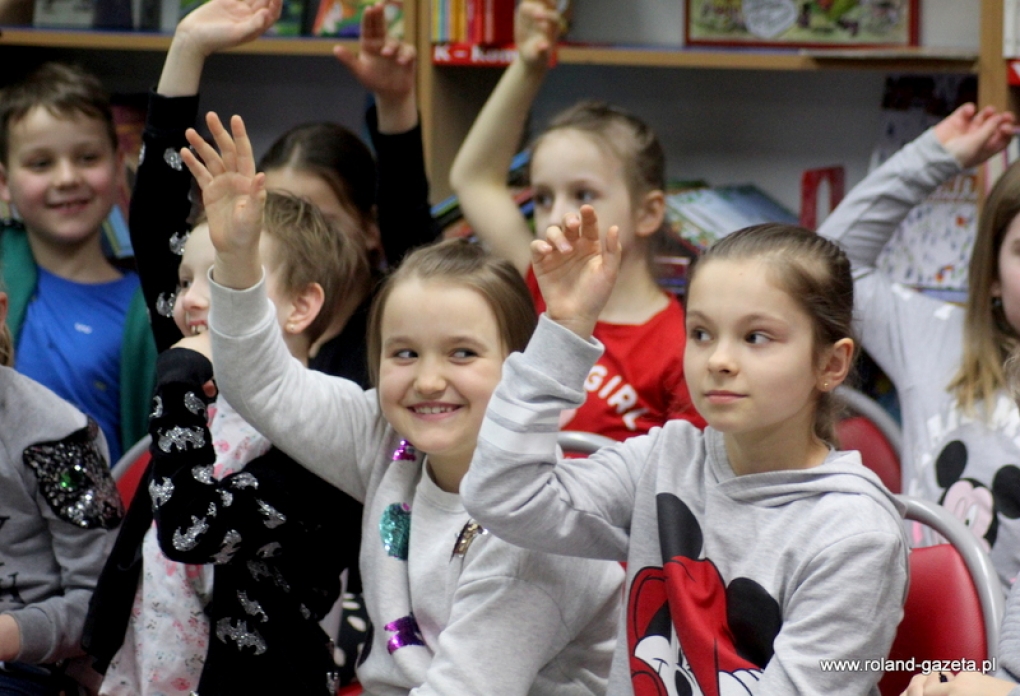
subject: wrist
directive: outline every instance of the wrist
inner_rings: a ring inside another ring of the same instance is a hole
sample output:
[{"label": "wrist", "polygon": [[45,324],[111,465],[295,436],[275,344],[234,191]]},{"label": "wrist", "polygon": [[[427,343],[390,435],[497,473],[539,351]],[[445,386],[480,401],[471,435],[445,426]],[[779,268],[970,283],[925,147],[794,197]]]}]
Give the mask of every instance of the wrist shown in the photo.
[{"label": "wrist", "polygon": [[546,314],[549,319],[564,328],[569,330],[580,338],[586,341],[592,338],[597,321],[597,317],[593,318],[575,315],[563,316],[557,316],[554,310],[547,309]]},{"label": "wrist", "polygon": [[263,272],[260,258],[257,249],[253,253],[247,249],[231,252],[217,252],[212,269],[210,271],[210,278],[219,285],[233,290],[246,290],[258,284],[262,277]]},{"label": "wrist", "polygon": [[388,96],[375,94],[378,131],[383,134],[395,134],[407,132],[418,125],[418,115],[416,98],[413,89],[408,94],[399,96]]},{"label": "wrist", "polygon": [[16,659],[21,651],[21,642],[20,629],[14,617],[9,614],[0,614],[0,661],[8,661]]},{"label": "wrist", "polygon": [[162,73],[157,88],[157,93],[166,96],[188,96],[197,94],[202,72],[207,54],[203,48],[186,35],[175,35],[168,50]]}]

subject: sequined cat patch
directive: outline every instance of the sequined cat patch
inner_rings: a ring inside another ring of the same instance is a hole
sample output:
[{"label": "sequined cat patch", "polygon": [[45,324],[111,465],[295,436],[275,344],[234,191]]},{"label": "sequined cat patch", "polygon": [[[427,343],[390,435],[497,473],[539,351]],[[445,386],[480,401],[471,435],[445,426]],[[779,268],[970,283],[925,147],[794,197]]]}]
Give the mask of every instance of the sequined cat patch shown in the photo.
[{"label": "sequined cat patch", "polygon": [[124,512],[122,502],[106,461],[101,454],[97,440],[99,432],[98,424],[90,418],[86,426],[58,441],[37,443],[25,448],[23,455],[24,462],[37,476],[40,490],[47,503],[60,519],[84,529],[113,529],[120,523]]}]

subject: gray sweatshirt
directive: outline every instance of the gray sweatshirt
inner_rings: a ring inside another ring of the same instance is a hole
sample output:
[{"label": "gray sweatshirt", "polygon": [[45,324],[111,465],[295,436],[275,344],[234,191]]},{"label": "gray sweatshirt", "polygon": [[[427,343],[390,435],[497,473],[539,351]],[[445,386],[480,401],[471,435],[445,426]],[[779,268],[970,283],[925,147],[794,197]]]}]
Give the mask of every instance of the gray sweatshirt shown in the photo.
[{"label": "gray sweatshirt", "polygon": [[691,693],[822,694],[877,694],[878,672],[829,671],[822,663],[827,660],[886,657],[902,613],[907,577],[907,546],[899,504],[853,452],[832,452],[819,467],[736,476],[730,467],[721,433],[675,420],[642,436],[600,450],[588,459],[558,459],[555,434],[560,410],[574,407],[585,398],[584,379],[602,349],[596,341],[587,342],[543,316],[526,352],[508,358],[500,384],[490,402],[473,461],[461,488],[467,509],[493,533],[515,543],[542,551],[627,561],[625,620],[620,624],[609,689],[610,694],[680,693],[677,684],[688,683]]},{"label": "gray sweatshirt", "polygon": [[217,382],[223,394],[249,422],[290,457],[364,504],[360,566],[364,580],[364,601],[374,629],[371,643],[365,646],[357,677],[367,693],[383,696],[478,695],[587,696],[604,692],[612,655],[623,574],[619,564],[561,557],[514,547],[477,526],[462,506],[459,495],[441,490],[426,472],[422,455],[406,445],[381,415],[375,390],[365,391],[353,382],[306,369],[286,351],[273,309],[262,284],[240,293],[213,284],[211,326]]},{"label": "gray sweatshirt", "polygon": [[[994,676],[1015,683],[1020,682],[1020,583],[1014,585],[1007,600],[998,649],[998,670]],[[1020,696],[1020,685],[1009,692],[1009,696]]]},{"label": "gray sweatshirt", "polygon": [[[959,173],[961,167],[930,130],[898,152],[853,189],[819,229],[819,233],[842,244],[851,260],[855,279],[855,306],[861,343],[895,385],[901,404],[904,438],[902,460],[904,492],[942,503],[969,526],[991,556],[1006,593],[1020,570],[1020,411],[1006,390],[999,391],[985,419],[986,404],[978,403],[973,416],[963,413],[947,387],[962,362],[965,310],[894,283],[876,268],[877,257],[905,216],[940,184]],[[927,531],[915,528],[916,541],[932,541]]]},{"label": "gray sweatshirt", "polygon": [[13,616],[21,632],[21,650],[16,660],[29,663],[51,663],[82,654],[79,643],[89,600],[115,537],[113,529],[119,524],[123,510],[117,489],[110,475],[106,442],[99,427],[74,407],[43,386],[9,368],[0,366],[0,571],[0,612]]}]

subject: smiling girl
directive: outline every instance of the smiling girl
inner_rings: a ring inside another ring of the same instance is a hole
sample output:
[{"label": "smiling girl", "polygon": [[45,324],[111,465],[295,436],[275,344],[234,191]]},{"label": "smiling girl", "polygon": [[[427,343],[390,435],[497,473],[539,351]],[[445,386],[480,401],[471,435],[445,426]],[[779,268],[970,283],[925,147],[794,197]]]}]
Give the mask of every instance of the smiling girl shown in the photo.
[{"label": "smiling girl", "polygon": [[374,629],[357,672],[367,694],[598,694],[604,691],[619,604],[620,565],[565,558],[516,548],[490,535],[465,512],[457,491],[471,461],[484,410],[509,352],[523,347],[535,326],[534,310],[522,279],[510,265],[490,259],[480,247],[458,240],[414,251],[385,283],[372,306],[369,334],[370,371],[378,389],[365,392],[353,382],[303,369],[286,351],[267,296],[259,252],[259,229],[265,182],[251,162],[236,153],[251,150],[239,121],[233,122],[233,136],[216,131],[220,154],[192,133],[188,136],[201,162],[189,150],[181,153],[203,190],[216,257],[213,269],[211,330],[217,379],[223,395],[262,433],[306,467],[364,504],[361,560],[365,603]]},{"label": "smiling girl", "polygon": [[612,289],[621,258],[615,227],[601,241],[593,209],[583,206],[579,215],[532,244],[532,264],[549,306],[525,352],[508,358],[502,380],[492,398],[472,464],[462,486],[466,508],[497,536],[535,550],[627,562],[626,619],[621,625],[608,691],[613,694],[716,693],[875,693],[880,673],[823,672],[819,661],[849,655],[886,655],[902,612],[907,577],[906,548],[899,505],[855,452],[834,451],[828,401],[851,367],[853,288],[848,261],[837,246],[801,228],[770,224],[737,231],[708,250],[694,268],[688,293],[685,369],[693,400],[709,424],[703,433],[683,420],[601,450],[586,460],[557,458],[555,427],[559,412],[583,399],[585,374],[602,349],[591,332]]}]

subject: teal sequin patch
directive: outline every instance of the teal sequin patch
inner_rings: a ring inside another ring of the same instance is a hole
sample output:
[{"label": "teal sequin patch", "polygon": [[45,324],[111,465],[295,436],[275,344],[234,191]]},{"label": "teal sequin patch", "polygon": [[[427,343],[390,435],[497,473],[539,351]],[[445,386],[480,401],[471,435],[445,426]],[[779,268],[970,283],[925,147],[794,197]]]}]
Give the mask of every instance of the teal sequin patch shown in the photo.
[{"label": "teal sequin patch", "polygon": [[411,510],[409,505],[405,503],[394,503],[385,510],[380,521],[380,532],[383,545],[388,555],[406,561],[408,557],[409,538],[410,536]]}]

